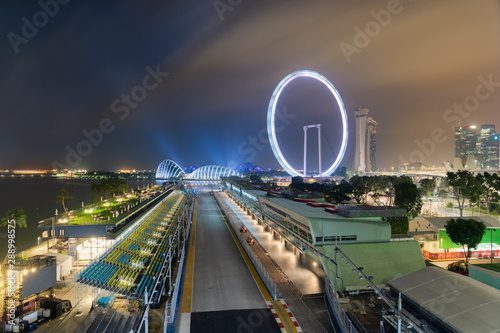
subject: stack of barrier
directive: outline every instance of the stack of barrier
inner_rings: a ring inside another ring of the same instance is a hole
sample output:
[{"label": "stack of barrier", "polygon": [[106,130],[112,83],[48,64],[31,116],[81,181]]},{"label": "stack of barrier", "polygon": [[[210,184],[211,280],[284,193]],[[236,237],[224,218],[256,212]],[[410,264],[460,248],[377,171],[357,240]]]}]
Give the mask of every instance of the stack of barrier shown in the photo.
[{"label": "stack of barrier", "polygon": [[98,301],[97,300],[97,305],[105,308],[109,305],[107,304],[112,304],[114,299],[114,297],[100,297]]},{"label": "stack of barrier", "polygon": [[186,200],[185,193],[176,190],[147,218],[125,238],[117,242],[113,246],[100,256],[98,260],[92,263],[79,273],[77,277],[77,282],[130,296],[134,296],[139,299],[145,294],[146,290],[151,291],[161,273],[165,273],[165,268],[161,271],[162,265],[170,247],[170,241],[175,242],[176,240],[171,239],[177,227],[179,215]]}]

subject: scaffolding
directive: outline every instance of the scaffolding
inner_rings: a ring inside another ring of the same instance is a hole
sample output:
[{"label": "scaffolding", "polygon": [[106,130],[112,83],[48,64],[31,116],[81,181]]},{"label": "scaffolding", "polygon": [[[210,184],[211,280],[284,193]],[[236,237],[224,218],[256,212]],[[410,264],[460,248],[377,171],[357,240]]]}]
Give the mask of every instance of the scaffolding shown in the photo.
[{"label": "scaffolding", "polygon": [[[2,271],[4,287],[3,312],[2,319],[8,321],[7,317],[10,313],[14,317],[22,316],[24,309],[23,302],[26,299],[33,295],[23,295],[23,276],[34,273],[36,271],[52,265],[56,265],[56,258],[51,256],[43,255],[36,255],[25,260],[18,257],[10,258],[7,256],[2,267]],[[51,286],[49,289],[51,298],[53,295],[53,289]],[[37,299],[36,301],[35,309],[39,307]],[[39,290],[36,294],[37,296],[43,290]]]}]

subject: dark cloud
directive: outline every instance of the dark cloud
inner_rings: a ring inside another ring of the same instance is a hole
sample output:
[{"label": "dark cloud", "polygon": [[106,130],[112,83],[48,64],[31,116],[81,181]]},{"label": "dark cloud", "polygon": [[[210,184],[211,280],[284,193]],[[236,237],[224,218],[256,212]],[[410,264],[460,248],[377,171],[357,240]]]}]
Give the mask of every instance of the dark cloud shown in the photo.
[{"label": "dark cloud", "polygon": [[[415,141],[422,142],[430,138],[434,128],[442,128],[449,138],[444,142],[435,144],[432,153],[424,154],[424,162],[436,164],[453,157],[452,123],[444,118],[445,111],[475,92],[479,76],[499,81],[499,10],[497,1],[470,2],[466,1],[440,2],[401,1],[388,23],[371,32],[363,47],[355,43],[358,29],[377,27],[375,18],[394,1],[244,1],[231,11],[224,12],[221,20],[211,1],[193,1],[164,3],[131,1],[68,3],[25,45],[21,44],[16,55],[6,37],[1,42],[2,76],[0,80],[2,120],[0,128],[0,168],[48,168],[53,161],[65,162],[67,146],[74,148],[85,138],[81,131],[96,129],[103,118],[109,118],[115,127],[78,165],[87,168],[109,168],[128,167],[152,169],[161,159],[171,157],[182,165],[223,164],[246,161],[265,166],[278,166],[268,145],[251,156],[240,152],[251,137],[257,137],[266,125],[267,107],[274,88],[285,75],[300,69],[314,69],[330,79],[341,93],[349,113],[353,137],[352,111],[359,106],[367,107],[379,123],[377,155],[379,167],[390,167],[399,163],[418,147]],[[147,66],[157,67],[170,74],[121,120],[111,107],[113,101],[143,84]],[[30,18],[40,7],[7,1],[1,5],[0,30],[4,36],[11,32],[20,33],[23,15]],[[494,123],[499,126],[497,108],[500,92],[494,91],[467,118],[461,117],[463,123]],[[343,164],[351,167],[353,145],[351,140]],[[357,52],[346,56],[340,47],[347,44],[357,47]],[[302,147],[302,134],[297,132],[295,146]],[[311,99],[310,105],[313,110],[319,102]]]}]

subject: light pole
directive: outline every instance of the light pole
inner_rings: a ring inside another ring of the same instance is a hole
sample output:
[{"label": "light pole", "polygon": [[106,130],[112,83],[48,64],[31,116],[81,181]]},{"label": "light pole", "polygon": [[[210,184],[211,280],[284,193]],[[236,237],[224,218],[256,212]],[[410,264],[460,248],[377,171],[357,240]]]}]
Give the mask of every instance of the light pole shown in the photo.
[{"label": "light pole", "polygon": [[[439,210],[438,206],[439,207],[437,202],[436,201],[436,195],[437,189],[434,189],[433,203],[436,205],[436,216],[438,216],[438,208]],[[431,215],[432,217],[432,214]]]},{"label": "light pole", "polygon": [[490,263],[492,263],[493,257],[494,256],[492,244],[493,242],[492,243],[493,238],[492,233],[493,233],[493,229],[490,229],[490,236],[491,240],[489,241],[491,241],[490,246],[491,246],[490,251],[491,249],[490,258]]}]

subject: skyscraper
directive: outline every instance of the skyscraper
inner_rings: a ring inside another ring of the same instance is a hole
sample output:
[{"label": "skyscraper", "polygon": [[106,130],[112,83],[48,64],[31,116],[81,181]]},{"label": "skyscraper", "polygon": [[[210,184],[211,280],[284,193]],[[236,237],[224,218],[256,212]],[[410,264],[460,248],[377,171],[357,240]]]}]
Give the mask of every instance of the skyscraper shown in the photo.
[{"label": "skyscraper", "polygon": [[455,127],[455,160],[453,165],[455,170],[466,169],[499,169],[499,137],[495,130],[495,125],[486,124],[481,126],[480,134],[477,133],[476,126],[470,125],[463,127]]},{"label": "skyscraper", "polygon": [[366,135],[368,151],[367,162],[367,171],[373,171],[377,169],[376,164],[376,138],[378,122],[377,122],[372,118],[368,116],[367,123],[367,137]]},{"label": "skyscraper", "polygon": [[376,131],[378,123],[370,117],[367,116],[369,110],[365,108],[359,108],[354,111],[356,128],[356,142],[354,159],[352,172],[364,172],[376,169]]},{"label": "skyscraper", "polygon": [[[477,140],[476,126],[472,125],[462,127],[455,127],[455,157],[454,166],[455,170],[464,169],[475,169],[475,167],[471,166],[470,161],[476,160],[477,148],[476,146]],[[469,166],[467,167],[467,162],[469,162]]]},{"label": "skyscraper", "polygon": [[479,165],[481,169],[499,169],[499,137],[495,130],[495,125],[490,124],[486,124],[481,126],[479,138],[477,145]]}]

